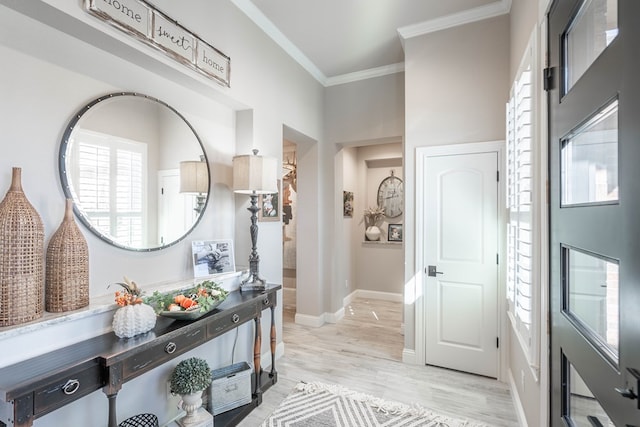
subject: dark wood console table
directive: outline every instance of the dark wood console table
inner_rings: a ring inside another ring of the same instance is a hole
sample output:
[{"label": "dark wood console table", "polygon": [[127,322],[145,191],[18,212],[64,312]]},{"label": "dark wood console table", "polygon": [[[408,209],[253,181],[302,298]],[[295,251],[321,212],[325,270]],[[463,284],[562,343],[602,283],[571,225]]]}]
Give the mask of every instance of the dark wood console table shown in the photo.
[{"label": "dark wood console table", "polygon": [[[215,416],[215,426],[234,426],[262,401],[262,392],[278,381],[275,363],[276,339],[275,310],[279,285],[268,285],[265,292],[231,292],[225,301],[210,313],[194,321],[181,321],[159,317],[153,331],[128,339],[119,339],[111,332],[0,369],[0,398],[13,406],[13,422],[15,427],[31,427],[34,420],[101,388],[108,398],[109,410],[108,427],[117,427],[116,397],[124,383],[205,343],[246,322],[253,320],[255,325],[254,352],[253,356],[254,370],[252,381],[253,395],[252,402],[242,407]],[[262,331],[261,324],[262,311],[269,308],[271,312],[271,367],[269,372],[263,371],[260,365]],[[0,427],[4,425],[0,419]]]}]

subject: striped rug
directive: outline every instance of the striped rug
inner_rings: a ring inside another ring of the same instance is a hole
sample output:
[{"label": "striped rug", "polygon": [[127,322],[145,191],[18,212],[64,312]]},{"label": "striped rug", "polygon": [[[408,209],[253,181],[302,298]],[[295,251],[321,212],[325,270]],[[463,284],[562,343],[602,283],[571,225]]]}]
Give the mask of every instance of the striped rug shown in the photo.
[{"label": "striped rug", "polygon": [[314,382],[316,383],[299,383],[294,390],[279,406],[270,417],[263,422],[262,427],[398,427],[486,427],[486,424],[482,424],[446,417],[416,405],[411,406],[396,402],[392,402],[350,390],[341,386]]}]

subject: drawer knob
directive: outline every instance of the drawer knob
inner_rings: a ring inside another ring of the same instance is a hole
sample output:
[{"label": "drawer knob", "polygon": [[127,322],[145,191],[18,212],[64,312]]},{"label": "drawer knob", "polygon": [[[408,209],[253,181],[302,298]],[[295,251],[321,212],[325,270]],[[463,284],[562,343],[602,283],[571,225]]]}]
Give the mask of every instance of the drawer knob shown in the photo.
[{"label": "drawer knob", "polygon": [[166,353],[171,354],[175,352],[177,348],[176,344],[173,342],[169,342],[165,347],[165,351]]},{"label": "drawer knob", "polygon": [[75,393],[79,388],[80,386],[80,382],[76,379],[69,379],[62,388],[63,392],[67,395],[71,395]]},{"label": "drawer knob", "polygon": [[263,305],[269,305],[270,302],[269,297],[265,297],[263,300]]},{"label": "drawer knob", "polygon": [[234,324],[237,324],[240,320],[240,316],[236,313],[233,314],[231,319]]}]

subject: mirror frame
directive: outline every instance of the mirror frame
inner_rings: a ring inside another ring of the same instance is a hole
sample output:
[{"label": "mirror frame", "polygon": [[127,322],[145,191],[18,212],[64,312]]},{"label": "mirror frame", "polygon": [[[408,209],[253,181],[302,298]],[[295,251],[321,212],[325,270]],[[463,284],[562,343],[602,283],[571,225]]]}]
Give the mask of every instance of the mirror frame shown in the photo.
[{"label": "mirror frame", "polygon": [[[201,140],[193,127],[182,114],[166,103],[156,98],[136,92],[117,92],[98,97],[81,108],[72,118],[69,122],[64,132],[60,147],[58,161],[60,178],[63,190],[66,198],[73,200],[73,209],[76,216],[91,232],[103,241],[113,246],[118,248],[136,252],[148,252],[160,250],[173,246],[186,238],[200,222],[208,205],[210,197],[211,181],[211,172],[207,155]],[[71,136],[84,114],[85,114],[102,101],[115,98],[120,96],[131,96],[143,98],[157,103],[167,108],[177,115],[189,128],[193,133],[202,151],[207,168],[207,172],[209,183],[209,190],[202,210],[190,228],[184,232],[181,237],[169,243],[158,246],[147,248],[136,248],[124,245],[110,238],[102,233],[91,222],[80,210],[77,205],[77,200],[73,197],[66,171],[66,154]]]}]

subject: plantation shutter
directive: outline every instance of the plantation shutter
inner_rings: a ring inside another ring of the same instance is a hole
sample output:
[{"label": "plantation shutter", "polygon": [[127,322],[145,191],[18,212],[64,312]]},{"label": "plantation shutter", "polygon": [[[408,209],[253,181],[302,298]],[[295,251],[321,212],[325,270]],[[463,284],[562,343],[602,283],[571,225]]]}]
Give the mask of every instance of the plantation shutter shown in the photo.
[{"label": "plantation shutter", "polygon": [[511,97],[507,106],[507,206],[509,214],[509,222],[507,228],[507,290],[510,310],[516,319],[517,329],[529,347],[531,345],[532,305],[532,157],[532,75],[530,61],[521,71],[512,89]]}]

